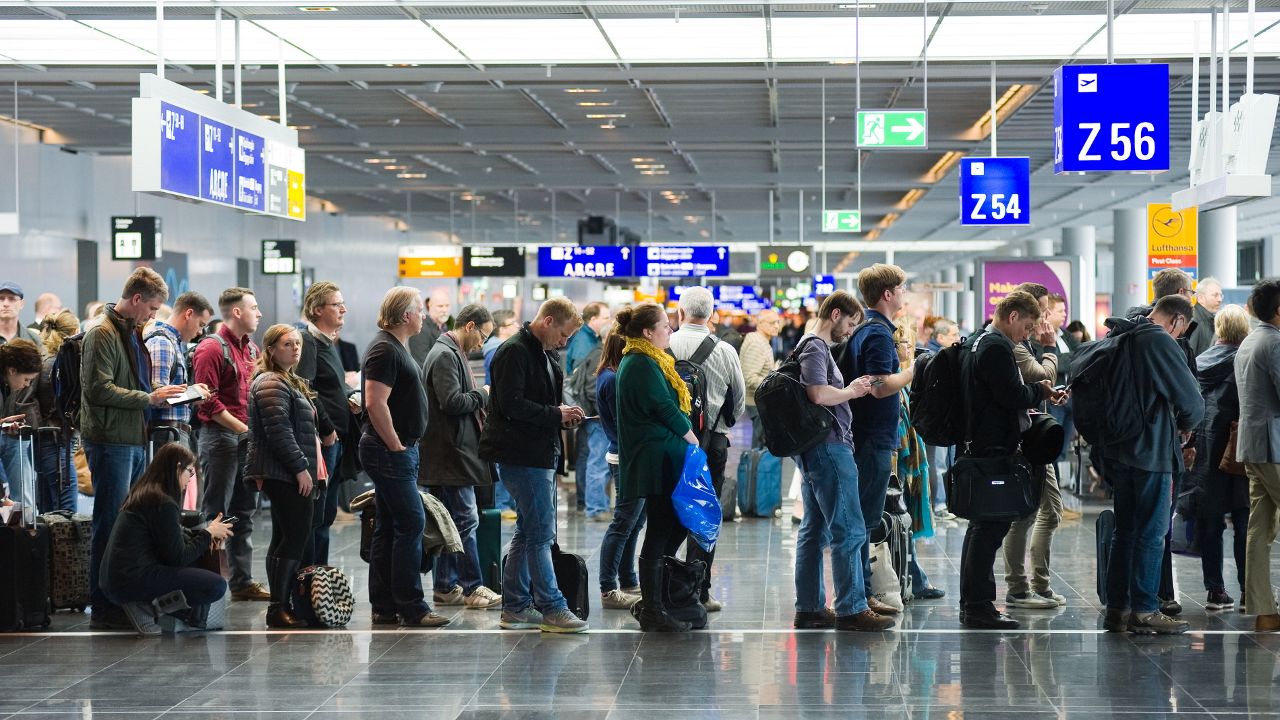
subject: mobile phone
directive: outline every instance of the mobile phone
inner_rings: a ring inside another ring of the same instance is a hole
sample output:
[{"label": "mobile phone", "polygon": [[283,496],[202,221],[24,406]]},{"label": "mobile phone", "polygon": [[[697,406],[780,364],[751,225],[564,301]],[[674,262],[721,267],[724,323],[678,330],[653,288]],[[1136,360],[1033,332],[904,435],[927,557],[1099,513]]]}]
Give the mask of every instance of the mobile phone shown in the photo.
[{"label": "mobile phone", "polygon": [[583,421],[593,420],[597,420],[600,419],[600,415],[594,415],[590,416],[583,417]]},{"label": "mobile phone", "polygon": [[1065,384],[1063,385],[1058,385],[1053,387],[1053,391],[1058,392],[1065,392],[1070,390],[1071,384]]},{"label": "mobile phone", "polygon": [[871,386],[880,386],[884,385],[886,381],[883,378],[878,377],[871,379]]},{"label": "mobile phone", "polygon": [[234,516],[229,516],[231,517],[226,517],[222,518],[222,522],[226,524],[234,524],[238,522],[238,518]]}]

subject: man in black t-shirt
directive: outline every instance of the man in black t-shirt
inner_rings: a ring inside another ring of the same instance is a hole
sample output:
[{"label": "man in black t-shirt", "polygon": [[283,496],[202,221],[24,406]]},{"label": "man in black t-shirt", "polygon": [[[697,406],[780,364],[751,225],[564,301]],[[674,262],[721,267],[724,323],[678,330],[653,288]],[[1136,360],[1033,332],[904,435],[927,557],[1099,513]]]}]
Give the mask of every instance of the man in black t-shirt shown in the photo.
[{"label": "man in black t-shirt", "polygon": [[421,581],[422,538],[427,517],[417,487],[419,459],[418,442],[426,430],[426,398],[419,371],[408,349],[408,339],[422,331],[423,307],[417,289],[401,286],[387,292],[378,315],[379,332],[366,351],[362,368],[364,408],[363,431],[359,447],[359,459],[375,484],[376,496],[376,521],[370,552],[370,595],[374,624],[392,624],[398,621],[404,626],[437,627],[449,624],[449,619],[432,611],[425,598]]}]

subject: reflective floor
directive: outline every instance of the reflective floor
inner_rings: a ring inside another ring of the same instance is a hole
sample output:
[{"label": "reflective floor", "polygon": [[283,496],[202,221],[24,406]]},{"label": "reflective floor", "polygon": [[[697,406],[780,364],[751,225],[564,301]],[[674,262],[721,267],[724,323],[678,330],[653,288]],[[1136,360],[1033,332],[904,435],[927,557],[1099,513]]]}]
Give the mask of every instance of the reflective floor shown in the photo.
[{"label": "reflective floor", "polygon": [[[455,619],[447,629],[430,630],[371,629],[365,591],[367,567],[358,558],[358,526],[347,519],[334,528],[337,563],[352,575],[360,601],[351,627],[341,632],[268,632],[263,626],[264,603],[232,603],[230,631],[139,639],[128,634],[88,633],[87,616],[60,611],[49,634],[0,636],[0,717],[30,718],[335,718],[703,718],[977,718],[1228,716],[1280,717],[1280,689],[1276,685],[1280,636],[1253,636],[1251,616],[1204,610],[1199,559],[1177,557],[1183,604],[1194,632],[1182,637],[1136,637],[1101,633],[1095,592],[1093,515],[1063,525],[1054,543],[1054,588],[1069,598],[1066,608],[1044,611],[1012,610],[1025,630],[1009,633],[963,631],[957,625],[958,557],[964,526],[953,522],[919,545],[923,565],[948,598],[911,604],[896,631],[879,634],[792,631],[794,528],[789,519],[743,519],[724,528],[712,590],[726,605],[707,630],[679,636],[640,634],[627,612],[591,609],[592,632],[576,637],[498,630],[498,612],[437,607]],[[561,512],[560,545],[586,556],[593,575],[604,526]],[[265,548],[266,531],[255,542]]]}]

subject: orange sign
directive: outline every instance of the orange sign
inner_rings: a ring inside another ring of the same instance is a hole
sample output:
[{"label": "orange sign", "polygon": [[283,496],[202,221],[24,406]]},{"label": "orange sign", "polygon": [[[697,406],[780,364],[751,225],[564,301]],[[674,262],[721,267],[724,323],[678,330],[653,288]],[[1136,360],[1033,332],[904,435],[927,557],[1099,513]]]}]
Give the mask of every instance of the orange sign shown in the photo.
[{"label": "orange sign", "polygon": [[461,278],[463,265],[461,248],[457,246],[413,246],[402,248],[398,263],[399,267],[399,278]]}]

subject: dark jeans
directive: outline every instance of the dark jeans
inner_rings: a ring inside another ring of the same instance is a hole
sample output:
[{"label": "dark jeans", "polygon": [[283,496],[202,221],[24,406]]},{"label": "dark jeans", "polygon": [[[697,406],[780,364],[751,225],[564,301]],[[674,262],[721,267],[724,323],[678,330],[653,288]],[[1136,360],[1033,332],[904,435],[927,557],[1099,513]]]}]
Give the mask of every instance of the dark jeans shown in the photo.
[{"label": "dark jeans", "polygon": [[[720,433],[713,433],[711,438],[707,441],[706,452],[715,492],[719,496],[723,486],[725,470],[730,442],[728,436]],[[690,539],[686,546],[686,561],[702,560],[707,564],[707,571],[704,576],[702,591],[704,599],[709,594],[711,573],[715,555],[714,549],[709,552],[701,548],[697,543]]]},{"label": "dark jeans", "polygon": [[77,496],[78,490],[76,474],[70,458],[74,450],[66,444],[46,438],[36,445],[37,505],[41,513],[63,510],[75,511],[77,507]]},{"label": "dark jeans", "polygon": [[1157,594],[1159,588],[1163,550],[1168,532],[1171,514],[1171,473],[1158,473],[1131,467],[1108,459],[1106,471],[1113,484],[1116,525],[1107,579],[1108,607],[1115,609],[1130,609],[1137,613],[1150,613],[1159,609]]},{"label": "dark jeans", "polygon": [[[879,528],[884,510],[891,469],[891,458],[894,451],[876,449],[867,442],[855,448],[854,457],[857,466],[860,504],[867,534],[871,534]],[[863,569],[863,577],[866,597],[873,597],[872,584],[872,571],[870,559],[870,543],[864,543],[861,550]]]},{"label": "dark jeans", "polygon": [[[1213,514],[1207,517],[1202,516],[1197,519],[1201,524],[1199,531],[1202,568],[1205,589],[1209,591],[1225,591],[1225,582],[1223,576],[1223,536],[1225,529],[1224,514]],[[1246,507],[1231,511],[1233,531],[1233,554],[1237,570],[1237,578],[1242,595],[1244,591],[1245,569],[1245,546],[1249,512]]]},{"label": "dark jeans", "polygon": [[[620,587],[634,587],[638,585],[635,560],[638,537],[645,524],[644,512],[646,504],[644,498],[624,498],[619,496],[615,505],[612,521],[602,541],[599,566],[601,593],[607,593]],[[618,481],[618,466],[610,463],[609,472],[616,488]]]},{"label": "dark jeans", "polygon": [[85,441],[84,446],[95,493],[92,520],[92,534],[90,564],[90,584],[92,605],[95,611],[105,611],[113,604],[99,586],[99,569],[113,528],[121,507],[132,485],[143,472],[145,455],[144,447],[140,445],[106,444]]},{"label": "dark jeans", "polygon": [[227,582],[221,575],[204,569],[191,567],[177,568],[166,566],[155,566],[149,569],[146,577],[123,588],[116,588],[106,593],[110,601],[116,604],[131,602],[148,602],[174,591],[182,591],[189,606],[209,605],[223,598],[227,590]]},{"label": "dark jeans", "polygon": [[752,405],[748,405],[746,409],[746,413],[752,424],[752,436],[751,449],[760,449],[765,447],[765,440],[764,435],[763,422],[757,408]]},{"label": "dark jeans", "polygon": [[304,565],[329,565],[330,529],[336,518],[341,483],[336,478],[337,469],[343,455],[343,444],[339,441],[328,447],[322,447],[322,453],[329,475],[329,479],[325,484],[324,493],[317,499],[312,517],[312,531],[311,551],[304,560]]},{"label": "dark jeans", "polygon": [[366,435],[361,439],[358,452],[361,463],[375,486],[376,519],[370,552],[369,593],[374,612],[381,614],[399,613],[403,620],[412,623],[431,610],[425,599],[421,583],[422,561],[422,546],[426,517],[417,485],[419,455],[416,443],[400,453],[389,452],[377,437]]},{"label": "dark jeans", "polygon": [[232,590],[244,588],[252,583],[253,549],[251,539],[257,507],[257,492],[242,481],[247,453],[247,434],[238,434],[216,423],[203,425],[198,435],[200,470],[204,485],[204,495],[201,501],[201,512],[210,520],[220,513],[227,517],[237,517],[233,536],[227,539],[226,545]]},{"label": "dark jeans", "polygon": [[575,506],[578,511],[586,511],[587,475],[587,470],[589,463],[589,435],[585,422],[574,429],[574,448],[575,454],[573,466],[575,477]]},{"label": "dark jeans", "polygon": [[477,542],[477,530],[479,522],[479,513],[474,487],[433,487],[430,492],[442,501],[452,518],[462,542],[463,550],[462,554],[444,553],[434,563],[434,590],[444,593],[450,592],[455,585],[460,585],[465,595],[470,595],[483,584]]},{"label": "dark jeans", "polygon": [[272,523],[272,535],[267,551],[267,560],[276,559],[302,561],[311,539],[312,516],[315,503],[310,495],[299,495],[297,484],[274,479],[265,479],[261,489],[271,501],[270,512]]},{"label": "dark jeans", "polygon": [[963,543],[960,572],[961,576],[960,609],[982,609],[993,608],[996,597],[994,566],[996,556],[1011,525],[1007,522],[992,522],[970,521]]}]

